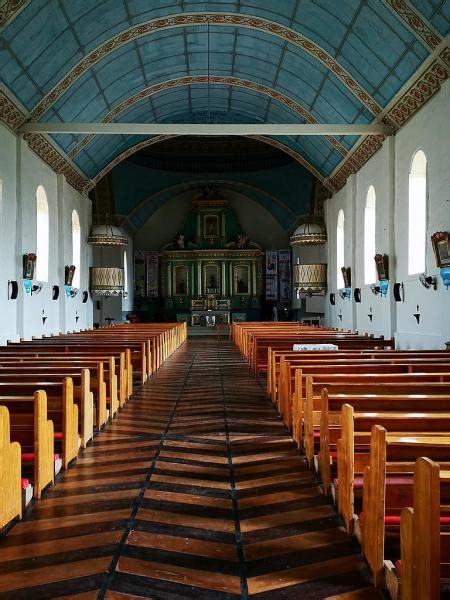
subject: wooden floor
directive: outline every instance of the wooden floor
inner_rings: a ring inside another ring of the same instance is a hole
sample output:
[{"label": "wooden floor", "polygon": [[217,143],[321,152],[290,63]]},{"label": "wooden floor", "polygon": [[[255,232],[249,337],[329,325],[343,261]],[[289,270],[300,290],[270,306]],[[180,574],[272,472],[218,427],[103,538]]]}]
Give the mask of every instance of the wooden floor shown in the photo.
[{"label": "wooden floor", "polygon": [[113,424],[97,436],[94,443],[22,522],[15,525],[0,543],[0,598],[106,598],[110,599],[131,598],[221,600],[250,597],[263,600],[300,599],[372,600],[379,597],[369,585],[366,567],[355,544],[346,536],[332,506],[324,498],[258,383],[229,341],[199,337],[184,344],[163,367],[127,404]]}]

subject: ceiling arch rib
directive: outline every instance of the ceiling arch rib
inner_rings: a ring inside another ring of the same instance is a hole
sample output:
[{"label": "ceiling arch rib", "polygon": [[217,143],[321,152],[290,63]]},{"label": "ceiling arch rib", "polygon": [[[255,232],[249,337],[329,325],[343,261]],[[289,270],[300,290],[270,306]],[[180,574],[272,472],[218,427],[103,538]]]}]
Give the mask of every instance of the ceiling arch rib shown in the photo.
[{"label": "ceiling arch rib", "polygon": [[[265,95],[283,104],[296,113],[308,123],[320,123],[308,110],[299,103],[293,100],[286,95],[270,87],[248,80],[243,80],[236,77],[218,76],[212,76],[188,76],[181,78],[170,80],[147,88],[124,100],[106,115],[102,118],[101,122],[107,123],[111,122],[135,104],[164,90],[171,89],[196,84],[211,84],[233,86],[252,90]],[[74,158],[82,148],[90,142],[95,135],[89,134],[77,143],[68,153],[69,158]],[[334,136],[325,136],[329,143],[335,148],[344,156],[349,152]]]},{"label": "ceiling arch rib", "polygon": [[322,64],[330,72],[376,117],[381,113],[382,108],[344,68],[332,56],[316,43],[299,33],[285,26],[255,16],[217,13],[212,13],[208,15],[192,13],[174,15],[161,19],[156,19],[141,25],[133,27],[121,32],[100,45],[88,54],[71,69],[36,106],[31,113],[31,120],[39,120],[69,88],[85,73],[114,50],[139,38],[159,31],[181,27],[188,27],[211,24],[215,26],[249,28],[272,35],[300,48]]},{"label": "ceiling arch rib", "polygon": [[[100,171],[88,183],[84,189],[85,192],[88,192],[95,187],[96,184],[115,167],[132,155],[145,148],[163,141],[177,137],[178,136],[161,135],[139,142],[125,150],[115,157]],[[275,147],[288,154],[301,165],[314,175],[320,181],[331,191],[330,185],[320,172],[305,160],[303,156],[286,144],[278,140],[261,136],[251,136],[269,145]]]}]

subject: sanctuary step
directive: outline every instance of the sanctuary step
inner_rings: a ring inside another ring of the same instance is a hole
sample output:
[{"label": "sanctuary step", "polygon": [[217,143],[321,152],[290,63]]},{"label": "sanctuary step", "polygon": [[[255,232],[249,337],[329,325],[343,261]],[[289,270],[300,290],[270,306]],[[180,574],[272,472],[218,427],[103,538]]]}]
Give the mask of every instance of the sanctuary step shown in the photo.
[{"label": "sanctuary step", "polygon": [[112,424],[98,434],[94,445],[83,450],[75,467],[63,474],[57,486],[45,494],[43,500],[0,541],[0,596],[13,599],[75,597],[225,600],[254,597],[263,600],[308,598],[313,599],[371,600],[383,597],[369,584],[369,572],[354,542],[348,536],[332,505],[322,492],[259,383],[234,347],[228,341],[202,337],[187,340],[149,381],[137,390]]}]

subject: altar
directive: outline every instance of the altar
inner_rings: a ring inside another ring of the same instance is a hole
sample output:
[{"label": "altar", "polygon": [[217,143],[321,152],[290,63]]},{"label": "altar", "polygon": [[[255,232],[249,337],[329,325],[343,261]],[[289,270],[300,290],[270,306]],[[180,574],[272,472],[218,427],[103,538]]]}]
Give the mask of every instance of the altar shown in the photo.
[{"label": "altar", "polygon": [[230,324],[230,311],[215,311],[209,310],[201,311],[195,310],[191,312],[191,326],[210,327],[214,327],[219,324]]},{"label": "altar", "polygon": [[230,209],[226,200],[216,194],[205,193],[192,200],[193,207],[189,213],[183,228],[174,241],[161,249],[161,294],[164,299],[164,305],[169,319],[178,320],[190,316],[187,320],[195,327],[212,327],[218,324],[230,324],[233,314],[240,314],[240,320],[245,320],[248,314],[258,315],[262,290],[262,251],[258,244],[251,241],[242,229],[234,211]]}]

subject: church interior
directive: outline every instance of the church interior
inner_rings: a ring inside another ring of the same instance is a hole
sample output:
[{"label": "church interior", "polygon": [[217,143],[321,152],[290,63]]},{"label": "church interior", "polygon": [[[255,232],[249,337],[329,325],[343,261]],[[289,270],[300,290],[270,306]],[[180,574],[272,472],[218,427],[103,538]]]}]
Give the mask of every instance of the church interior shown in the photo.
[{"label": "church interior", "polygon": [[450,5],[450,0],[79,0],[0,0],[0,341],[0,598],[213,599],[433,600],[450,597]]}]

